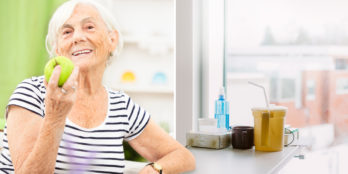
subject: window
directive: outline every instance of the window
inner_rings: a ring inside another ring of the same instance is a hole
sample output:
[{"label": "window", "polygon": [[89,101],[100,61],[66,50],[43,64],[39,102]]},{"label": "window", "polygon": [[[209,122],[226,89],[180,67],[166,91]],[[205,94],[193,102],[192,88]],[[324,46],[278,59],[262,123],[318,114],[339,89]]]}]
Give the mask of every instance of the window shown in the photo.
[{"label": "window", "polygon": [[270,92],[271,101],[275,102],[286,101],[294,101],[295,97],[295,83],[296,83],[295,79],[291,78],[280,78],[275,77],[271,78],[271,85],[270,89],[271,93]]},{"label": "window", "polygon": [[347,63],[345,59],[344,59],[338,58],[340,59],[336,59],[335,62],[335,66],[337,70],[343,70],[347,69]]},{"label": "window", "polygon": [[[265,0],[261,1],[249,0],[225,0],[225,68],[224,77],[226,82],[227,94],[230,101],[230,114],[234,124],[243,123],[243,117],[251,117],[250,106],[266,106],[262,95],[256,95],[261,92],[259,89],[248,87],[246,81],[253,80],[265,86],[269,94],[271,103],[288,107],[286,123],[296,127],[329,123],[344,128],[338,120],[342,120],[348,112],[342,105],[348,105],[348,97],[339,96],[348,93],[348,20],[348,15],[344,7],[348,2],[324,0],[319,2],[312,0],[297,1],[285,0]],[[238,111],[240,107],[249,112]],[[330,13],[321,13],[326,10]],[[235,92],[244,90],[248,92]],[[248,108],[244,106],[249,102]],[[234,102],[235,100],[244,102]]]},{"label": "window", "polygon": [[[348,13],[346,13],[347,1],[337,0],[324,0],[320,1],[310,0],[295,1],[289,0],[224,0],[221,6],[222,1],[206,0],[176,0],[177,33],[176,48],[176,112],[177,130],[180,142],[185,142],[185,132],[196,129],[197,117],[213,117],[211,109],[217,96],[219,87],[225,85],[227,98],[230,102],[230,124],[237,125],[253,125],[253,120],[250,108],[254,106],[265,106],[265,101],[262,92],[246,82],[252,81],[264,86],[270,97],[271,103],[288,107],[286,123],[294,127],[303,127],[317,125],[318,128],[308,134],[316,142],[320,142],[327,137],[322,135],[333,135],[333,129],[336,137],[347,133],[348,97],[342,94],[336,95],[336,85],[346,89],[346,82],[335,82],[340,78],[348,78],[347,62],[348,56]],[[330,129],[323,129],[318,126],[326,126]],[[218,52],[224,52],[223,59]],[[224,38],[220,38],[220,33],[224,33]],[[224,16],[220,15],[220,11],[224,11]],[[221,42],[225,42],[222,50]],[[224,75],[219,75],[222,69]],[[223,25],[224,31],[220,30]],[[331,125],[322,125],[326,123]]]},{"label": "window", "polygon": [[[265,0],[261,1],[249,0],[225,0],[222,4],[218,1],[176,1],[177,16],[176,65],[176,114],[177,124],[185,125],[185,129],[181,129],[182,139],[188,130],[196,128],[197,117],[213,117],[213,104],[218,94],[219,87],[225,85],[227,98],[230,102],[230,118],[231,124],[253,124],[250,108],[254,106],[265,106],[265,102],[262,92],[249,85],[248,80],[264,85],[268,93],[271,103],[288,107],[287,123],[295,127],[301,127],[325,123],[336,124],[341,116],[347,115],[348,113],[342,106],[348,104],[348,98],[341,98],[336,93],[336,79],[346,77],[347,72],[348,48],[348,17],[345,7],[348,2],[324,0],[319,3],[313,0],[298,1],[284,0]],[[184,117],[194,118],[186,122]],[[224,52],[223,59],[219,52]],[[321,13],[324,11],[330,11],[330,13]],[[220,34],[224,32],[222,40]],[[224,43],[222,50],[220,44]],[[223,75],[219,76],[221,69]],[[224,15],[219,14],[223,11]]]},{"label": "window", "polygon": [[313,80],[308,80],[306,85],[307,87],[306,99],[309,100],[314,100],[315,98],[315,89],[316,91],[315,85],[315,81]]},{"label": "window", "polygon": [[293,99],[295,96],[295,80],[293,79],[281,79],[281,99]]},{"label": "window", "polygon": [[337,78],[336,85],[336,93],[339,94],[348,94],[348,78],[339,78],[338,80]]}]

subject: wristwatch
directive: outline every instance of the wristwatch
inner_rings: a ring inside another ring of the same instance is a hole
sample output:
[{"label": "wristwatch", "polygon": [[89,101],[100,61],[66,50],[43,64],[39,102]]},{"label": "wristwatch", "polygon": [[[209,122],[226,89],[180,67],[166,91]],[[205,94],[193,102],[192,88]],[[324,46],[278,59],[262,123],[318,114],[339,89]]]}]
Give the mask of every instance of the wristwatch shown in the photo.
[{"label": "wristwatch", "polygon": [[162,170],[163,170],[161,165],[157,163],[153,162],[150,163],[146,165],[151,165],[153,168],[154,169],[158,172],[160,173],[158,174],[162,174]]}]

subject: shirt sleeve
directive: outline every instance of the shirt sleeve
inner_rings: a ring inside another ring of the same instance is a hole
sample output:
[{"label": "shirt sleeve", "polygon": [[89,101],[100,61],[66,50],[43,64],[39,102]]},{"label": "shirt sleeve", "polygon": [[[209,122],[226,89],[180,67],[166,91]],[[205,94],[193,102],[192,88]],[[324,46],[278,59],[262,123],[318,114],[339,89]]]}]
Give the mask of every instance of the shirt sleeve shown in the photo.
[{"label": "shirt sleeve", "polygon": [[128,121],[128,132],[125,136],[125,140],[128,141],[129,141],[135,138],[139,135],[140,135],[142,131],[143,131],[147,124],[150,119],[150,116],[148,112],[147,112],[141,107],[137,104],[133,102],[131,98],[127,95],[125,95],[126,102],[126,110]]},{"label": "shirt sleeve", "polygon": [[[12,105],[14,105],[19,106],[28,110],[42,117],[44,117],[44,111],[43,106],[44,102],[42,97],[40,97],[41,93],[37,85],[37,84],[34,83],[32,79],[27,79],[23,81],[22,81],[16,88],[10,97],[9,102],[7,106],[7,108]],[[7,110],[6,112],[6,117],[7,115]]]}]

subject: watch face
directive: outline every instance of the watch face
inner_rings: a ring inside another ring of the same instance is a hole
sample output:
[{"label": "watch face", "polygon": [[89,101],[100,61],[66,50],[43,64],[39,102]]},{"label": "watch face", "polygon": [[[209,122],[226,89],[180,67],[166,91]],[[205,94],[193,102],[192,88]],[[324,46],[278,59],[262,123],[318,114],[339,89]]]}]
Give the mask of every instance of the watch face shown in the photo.
[{"label": "watch face", "polygon": [[155,163],[154,162],[153,166],[155,169],[159,171],[163,169],[162,168],[159,164]]}]

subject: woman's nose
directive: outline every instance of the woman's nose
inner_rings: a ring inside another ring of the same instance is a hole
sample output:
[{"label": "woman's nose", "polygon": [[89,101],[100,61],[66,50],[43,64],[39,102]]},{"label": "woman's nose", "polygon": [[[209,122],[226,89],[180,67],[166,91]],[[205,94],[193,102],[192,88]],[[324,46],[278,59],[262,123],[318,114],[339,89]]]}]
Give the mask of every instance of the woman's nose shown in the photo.
[{"label": "woman's nose", "polygon": [[86,37],[84,33],[82,32],[84,31],[76,30],[74,33],[73,41],[75,45],[77,43],[86,41]]}]

